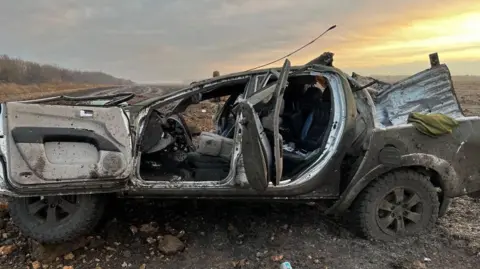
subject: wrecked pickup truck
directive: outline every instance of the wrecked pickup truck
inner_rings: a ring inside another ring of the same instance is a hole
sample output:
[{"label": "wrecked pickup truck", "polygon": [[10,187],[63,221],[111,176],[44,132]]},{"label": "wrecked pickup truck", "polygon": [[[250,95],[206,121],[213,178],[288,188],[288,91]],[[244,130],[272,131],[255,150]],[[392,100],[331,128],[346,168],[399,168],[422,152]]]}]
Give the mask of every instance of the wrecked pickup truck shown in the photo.
[{"label": "wrecked pickup truck", "polygon": [[[477,196],[480,189],[478,158],[480,150],[480,118],[464,116],[457,100],[448,67],[437,62],[433,54],[431,68],[392,84],[353,74],[349,76],[333,66],[313,61],[303,66],[292,67],[287,59],[282,68],[249,71],[221,76],[196,82],[178,91],[136,102],[129,102],[135,94],[102,97],[108,101],[89,102],[92,98],[62,98],[67,101],[77,101],[75,105],[52,103],[52,98],[1,104],[0,141],[0,194],[10,198],[9,207],[13,219],[24,234],[42,242],[55,243],[88,233],[98,222],[106,206],[106,200],[113,195],[121,197],[183,198],[262,199],[298,201],[327,200],[332,201],[326,213],[335,215],[350,214],[360,234],[368,238],[386,240],[427,231],[446,210],[451,198],[466,195]],[[226,100],[213,119],[216,131],[192,134],[181,114],[191,105],[225,96]],[[427,134],[409,120],[412,113],[448,116],[456,125],[442,133]]]}]

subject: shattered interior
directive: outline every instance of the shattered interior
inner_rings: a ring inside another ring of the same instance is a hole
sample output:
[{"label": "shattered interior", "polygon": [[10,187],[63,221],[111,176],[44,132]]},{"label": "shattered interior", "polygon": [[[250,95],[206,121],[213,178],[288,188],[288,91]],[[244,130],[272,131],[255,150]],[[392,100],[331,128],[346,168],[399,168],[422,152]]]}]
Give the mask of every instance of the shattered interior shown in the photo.
[{"label": "shattered interior", "polygon": [[[164,128],[170,114],[178,115],[191,103],[223,96],[230,96],[216,118],[216,133],[202,133],[186,145],[183,136],[191,137],[187,129],[180,128],[180,133],[171,132],[166,135],[168,140],[177,135],[175,141],[164,147],[158,147],[158,143],[162,143],[157,137],[152,137],[157,143],[150,142],[149,135],[142,136],[139,176],[135,183],[142,187],[154,189],[181,187],[183,191],[195,190],[198,195],[198,188],[217,188],[224,186],[227,190],[234,186],[245,186],[243,195],[249,194],[248,181],[244,167],[245,158],[241,157],[242,145],[241,141],[247,139],[243,130],[241,122],[245,120],[242,114],[237,114],[241,104],[248,103],[255,108],[268,147],[274,147],[273,115],[275,112],[273,100],[277,77],[274,73],[263,71],[247,77],[241,77],[232,84],[231,79],[226,81],[228,85],[220,85],[206,91],[195,101],[190,98],[186,98],[167,113],[163,112],[162,102],[146,116],[144,134],[154,132],[161,124]],[[344,128],[342,122],[345,101],[341,93],[342,81],[332,74],[307,71],[288,77],[289,82],[279,107],[282,120],[281,131],[284,143],[282,142],[284,166],[282,170],[284,177],[279,179],[274,188],[274,181],[266,184],[277,193],[289,191],[294,185],[307,183],[327,161],[334,152],[332,145],[339,142]],[[314,141],[303,142],[298,139],[302,130],[293,131],[295,119],[290,117],[302,117],[301,108],[305,109],[311,103],[310,107],[320,107],[324,110],[319,112],[322,118],[312,125],[317,128]],[[272,172],[267,172],[265,178],[273,178]],[[319,85],[317,80],[322,77],[324,85]],[[329,195],[336,190],[331,189],[324,194]],[[270,162],[269,166],[273,165],[272,156],[269,156]],[[166,126],[165,130],[173,130],[172,126]],[[295,148],[295,141],[299,141],[299,147]],[[336,127],[330,132],[329,125]],[[192,145],[193,141],[198,141],[198,145]],[[209,142],[217,145],[208,147]],[[302,96],[305,92],[311,96]],[[340,113],[331,113],[337,109]],[[186,126],[178,123],[177,127]],[[241,194],[242,189],[235,192]],[[243,152],[243,157],[249,153]],[[156,152],[150,149],[157,148]],[[251,160],[258,157],[252,156]],[[269,151],[264,153],[270,155]]]}]

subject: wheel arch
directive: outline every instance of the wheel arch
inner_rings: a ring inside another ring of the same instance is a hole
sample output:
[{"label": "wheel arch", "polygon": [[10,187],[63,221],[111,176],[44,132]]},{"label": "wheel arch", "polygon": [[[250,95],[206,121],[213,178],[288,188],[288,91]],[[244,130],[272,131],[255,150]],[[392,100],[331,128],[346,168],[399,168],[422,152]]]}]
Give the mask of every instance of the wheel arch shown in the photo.
[{"label": "wheel arch", "polygon": [[429,154],[416,154],[402,155],[400,164],[395,166],[380,164],[362,175],[356,174],[340,196],[339,200],[325,212],[328,214],[342,214],[350,207],[361,192],[372,182],[385,174],[404,169],[411,169],[428,176],[432,184],[439,189],[440,217],[445,213],[451,200],[450,195],[456,187],[458,182],[457,174],[452,166],[445,160]]}]

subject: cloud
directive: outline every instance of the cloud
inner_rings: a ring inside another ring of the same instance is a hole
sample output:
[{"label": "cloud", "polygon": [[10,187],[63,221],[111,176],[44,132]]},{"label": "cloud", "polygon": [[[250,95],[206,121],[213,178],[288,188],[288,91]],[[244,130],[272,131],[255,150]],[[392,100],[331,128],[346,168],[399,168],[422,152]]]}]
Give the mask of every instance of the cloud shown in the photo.
[{"label": "cloud", "polygon": [[[404,1],[348,1],[304,0],[300,1],[282,0],[198,0],[194,1],[178,0],[140,0],[136,1],[118,0],[39,0],[35,1],[19,0],[14,1],[0,0],[1,7],[0,14],[0,52],[40,62],[53,63],[72,68],[100,70],[139,81],[152,81],[194,79],[211,75],[212,70],[218,69],[223,73],[242,70],[277,58],[304,44],[333,24],[338,24],[338,28],[308,48],[291,58],[294,64],[302,64],[326,50],[335,51],[337,63],[347,68],[375,68],[372,63],[383,67],[388,60],[394,65],[419,60],[422,54],[435,47],[422,46],[422,39],[417,37],[409,41],[418,43],[409,50],[401,46],[402,42],[408,42],[412,22],[425,20],[470,11],[480,11],[476,0],[463,0],[453,6],[446,0]],[[443,47],[450,58],[459,47],[476,54],[475,48],[469,48],[470,43],[466,42],[460,46],[450,45]],[[420,28],[416,30],[417,34],[429,30]]]}]

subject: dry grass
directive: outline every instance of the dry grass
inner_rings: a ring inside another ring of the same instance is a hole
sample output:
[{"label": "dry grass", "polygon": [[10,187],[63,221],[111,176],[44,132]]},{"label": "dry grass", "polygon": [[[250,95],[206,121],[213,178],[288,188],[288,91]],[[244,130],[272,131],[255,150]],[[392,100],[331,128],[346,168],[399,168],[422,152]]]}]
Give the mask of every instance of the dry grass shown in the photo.
[{"label": "dry grass", "polygon": [[0,102],[10,101],[17,100],[23,100],[37,98],[59,94],[63,94],[70,93],[86,89],[95,88],[108,87],[112,85],[85,84],[62,83],[60,84],[38,84],[22,85],[10,83],[0,83]]}]

